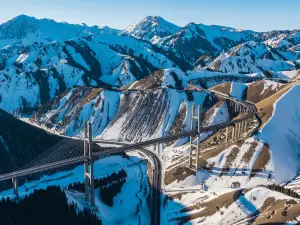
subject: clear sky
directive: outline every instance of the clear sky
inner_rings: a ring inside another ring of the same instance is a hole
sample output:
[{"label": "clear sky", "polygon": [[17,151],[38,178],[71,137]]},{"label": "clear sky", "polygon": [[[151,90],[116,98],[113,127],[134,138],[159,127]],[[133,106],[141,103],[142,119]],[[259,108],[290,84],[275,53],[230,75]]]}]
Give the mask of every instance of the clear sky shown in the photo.
[{"label": "clear sky", "polygon": [[180,26],[184,26],[190,22],[221,25],[244,29],[250,29],[258,31],[267,31],[277,29],[300,29],[300,0],[152,0],[148,1],[144,0],[0,0],[0,23],[4,22],[20,14],[24,14],[40,18],[50,18],[59,21],[63,21],[71,23],[85,23],[89,25],[106,25],[115,28],[122,29],[131,24],[135,24],[143,18],[147,16],[160,16]]}]

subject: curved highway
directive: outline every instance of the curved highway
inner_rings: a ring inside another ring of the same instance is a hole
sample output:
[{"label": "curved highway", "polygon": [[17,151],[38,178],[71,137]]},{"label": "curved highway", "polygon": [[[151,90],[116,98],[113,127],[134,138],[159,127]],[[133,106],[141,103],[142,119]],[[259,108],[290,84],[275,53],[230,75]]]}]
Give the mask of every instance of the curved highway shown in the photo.
[{"label": "curved highway", "polygon": [[[151,202],[152,202],[150,211],[151,225],[159,225],[160,223],[160,219],[161,199],[161,193],[162,173],[162,167],[160,159],[157,155],[150,150],[143,148],[135,150],[139,152],[140,152],[148,158],[151,163],[153,168],[152,175],[151,196]],[[110,141],[100,140],[102,141],[98,141],[98,143],[106,144],[110,144],[122,146],[131,145],[125,143]]]},{"label": "curved highway", "polygon": [[[246,101],[234,98],[218,92],[205,89],[200,86],[201,82],[208,78],[200,78],[188,81],[188,90],[193,91],[206,92],[217,96],[226,100],[231,104],[238,106],[237,110],[241,110],[242,114],[239,118],[231,121],[208,126],[201,127],[201,132],[217,131],[223,128],[230,127],[240,122],[245,121],[254,117],[256,113],[256,109],[254,104]],[[94,159],[102,158],[134,149],[140,149],[149,146],[157,144],[165,143],[179,139],[185,137],[198,135],[197,129],[193,129],[195,130],[184,131],[180,133],[172,135],[168,135],[160,138],[153,139],[120,147],[109,148],[102,151],[94,153]],[[0,181],[8,180],[10,179],[24,176],[29,175],[40,172],[53,169],[84,162],[89,157],[85,156],[81,156],[69,159],[55,162],[30,168],[9,173],[0,175]],[[102,143],[102,140],[93,139],[94,143]]]}]

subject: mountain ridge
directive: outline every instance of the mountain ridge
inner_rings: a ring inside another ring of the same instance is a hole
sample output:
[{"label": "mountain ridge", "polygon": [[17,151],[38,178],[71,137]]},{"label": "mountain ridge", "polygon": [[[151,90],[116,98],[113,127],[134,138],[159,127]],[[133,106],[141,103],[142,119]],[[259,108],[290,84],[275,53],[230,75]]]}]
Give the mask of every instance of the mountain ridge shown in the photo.
[{"label": "mountain ridge", "polygon": [[[47,19],[37,19],[23,14],[0,25],[0,107],[12,111],[29,107],[34,108],[54,98],[65,90],[78,86],[86,86],[107,88],[127,86],[161,69],[179,68],[185,71],[190,70],[210,70],[226,73],[250,73],[265,72],[270,70],[281,71],[298,69],[299,60],[300,36],[297,31],[275,31],[268,33],[262,33],[249,30],[242,30],[224,26],[190,23],[184,27],[180,27],[169,22],[160,17],[150,16],[145,18],[135,25],[125,31],[120,31],[106,26],[102,27],[62,23]],[[256,47],[250,47],[252,42],[265,49],[263,54],[256,54]],[[243,57],[243,63],[238,63],[241,57]],[[248,58],[244,56],[243,52],[248,54]],[[15,96],[12,100],[10,96]]]}]

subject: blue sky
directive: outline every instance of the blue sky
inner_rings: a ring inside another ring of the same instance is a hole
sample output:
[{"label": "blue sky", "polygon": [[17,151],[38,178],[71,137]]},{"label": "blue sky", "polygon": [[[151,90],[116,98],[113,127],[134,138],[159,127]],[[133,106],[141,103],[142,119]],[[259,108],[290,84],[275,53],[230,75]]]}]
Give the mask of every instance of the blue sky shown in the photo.
[{"label": "blue sky", "polygon": [[65,21],[71,23],[85,23],[89,25],[107,25],[111,27],[122,29],[126,27],[130,24],[134,24],[143,18],[149,15],[153,16],[158,15],[178,25],[183,26],[191,22],[209,24],[215,24],[233,27],[243,29],[250,29],[258,31],[265,31],[277,29],[300,29],[300,0],[199,0],[153,0],[149,1],[143,0],[0,0],[1,7],[0,12],[0,23],[4,22],[20,14],[25,14],[41,18],[51,18],[60,21]]}]

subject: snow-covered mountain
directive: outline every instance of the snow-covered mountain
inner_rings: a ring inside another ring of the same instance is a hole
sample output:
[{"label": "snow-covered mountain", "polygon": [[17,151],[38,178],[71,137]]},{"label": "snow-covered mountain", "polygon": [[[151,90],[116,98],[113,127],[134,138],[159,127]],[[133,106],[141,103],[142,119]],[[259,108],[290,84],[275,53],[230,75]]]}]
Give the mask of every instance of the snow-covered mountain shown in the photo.
[{"label": "snow-covered mountain", "polygon": [[162,38],[173,34],[179,31],[180,29],[181,28],[176,25],[171,23],[158,16],[148,16],[135,25],[131,25],[124,30],[120,32],[120,35],[126,35],[131,36],[138,39],[141,39],[155,43]]},{"label": "snow-covered mountain", "polygon": [[175,53],[179,57],[184,59],[188,62],[193,65],[197,59],[210,52],[212,58],[216,57],[218,53],[224,50],[227,50],[245,41],[254,39],[255,32],[251,31],[245,31],[227,27],[213,25],[209,26],[201,24],[190,23],[175,34],[164,38],[157,43],[162,48]]},{"label": "snow-covered mountain", "polygon": [[282,71],[297,69],[300,57],[297,50],[299,42],[298,32],[277,31],[266,33],[260,33],[252,31],[244,31],[222,26],[213,26],[191,23],[182,28],[170,23],[159,17],[147,17],[135,26],[120,32],[114,28],[60,23],[46,19],[38,19],[22,15],[0,25],[0,107],[10,111],[22,108],[35,107],[45,103],[66,89],[84,85],[101,87],[118,86],[126,86],[151,74],[160,69],[179,67],[184,70],[196,68],[201,70],[206,67],[215,71],[234,73],[253,73],[267,70]]},{"label": "snow-covered mountain", "polygon": [[298,68],[298,62],[297,62],[300,58],[300,53],[295,51],[296,52],[282,52],[262,42],[257,42],[251,41],[249,42],[245,42],[230,49],[229,51],[222,54],[218,57],[210,64],[208,68],[217,71],[228,73],[253,73],[270,70],[271,71],[281,71],[294,70]]},{"label": "snow-covered mountain", "polygon": [[270,46],[277,49],[278,50],[284,52],[291,52],[300,51],[300,31],[298,30],[293,30],[295,31],[286,32],[273,37],[266,40],[265,43]]},{"label": "snow-covered mountain", "polygon": [[64,23],[60,23],[53,20],[47,19],[38,19],[25,15],[20,15],[0,25],[0,48],[13,43],[18,42],[24,45],[29,45],[35,43],[51,43],[57,41],[61,41],[70,39],[78,37],[86,36],[92,34],[105,34],[110,33],[117,34],[118,30],[107,27],[102,27],[94,26],[90,27],[84,24],[83,25],[79,25]]},{"label": "snow-covered mountain", "polygon": [[129,85],[135,81],[143,78],[161,68],[171,68],[177,65],[169,57],[155,48],[149,43],[129,37],[110,34],[92,35],[65,41],[59,41],[50,44],[36,43],[26,46],[16,43],[0,49],[0,107],[7,110],[14,110],[24,106],[34,107],[45,103],[66,89],[76,86],[82,86],[84,85],[102,87]]}]

